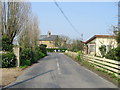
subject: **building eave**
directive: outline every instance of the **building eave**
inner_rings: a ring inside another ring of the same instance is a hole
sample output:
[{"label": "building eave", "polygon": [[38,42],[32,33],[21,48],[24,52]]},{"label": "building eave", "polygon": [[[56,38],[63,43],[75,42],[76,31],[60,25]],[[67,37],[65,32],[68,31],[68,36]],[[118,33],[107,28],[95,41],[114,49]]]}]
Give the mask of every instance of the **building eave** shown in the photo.
[{"label": "building eave", "polygon": [[87,44],[93,40],[97,38],[115,38],[115,36],[113,35],[94,35],[94,36],[90,38],[90,39],[85,42],[85,44]]}]

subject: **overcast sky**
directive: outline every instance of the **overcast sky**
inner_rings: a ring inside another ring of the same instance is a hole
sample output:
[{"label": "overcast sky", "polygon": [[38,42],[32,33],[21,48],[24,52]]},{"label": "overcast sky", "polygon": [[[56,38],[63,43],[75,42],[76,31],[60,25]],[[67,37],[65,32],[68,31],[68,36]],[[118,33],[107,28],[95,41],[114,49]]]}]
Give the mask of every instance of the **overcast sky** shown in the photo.
[{"label": "overcast sky", "polygon": [[41,30],[41,34],[47,34],[48,31],[50,31],[53,33],[51,34],[60,35],[66,35],[70,37],[70,38],[77,39],[81,38],[81,34],[83,34],[83,39],[84,41],[88,39],[94,35],[96,35],[101,34],[101,35],[105,34],[109,34],[110,31],[109,30],[112,24],[113,25],[117,25],[117,20],[118,10],[117,3],[113,2],[60,2],[58,3],[59,5],[62,9],[66,15],[70,20],[72,23],[76,28],[79,33],[78,33],[72,29],[72,28],[62,14],[55,4],[54,2],[32,2],[32,10],[34,14],[38,16],[39,20],[39,26]]}]

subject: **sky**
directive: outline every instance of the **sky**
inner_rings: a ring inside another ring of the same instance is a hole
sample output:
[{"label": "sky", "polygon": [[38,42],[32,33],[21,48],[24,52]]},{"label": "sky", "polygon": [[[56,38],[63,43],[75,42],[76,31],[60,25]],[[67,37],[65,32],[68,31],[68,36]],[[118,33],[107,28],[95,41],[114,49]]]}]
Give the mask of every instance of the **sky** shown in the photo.
[{"label": "sky", "polygon": [[48,30],[49,31],[54,35],[64,35],[68,36],[72,39],[81,39],[81,34],[83,34],[83,41],[85,41],[92,37],[94,35],[106,35],[111,33],[111,31],[109,30],[111,27],[111,25],[117,25],[118,21],[117,14],[118,16],[118,10],[117,3],[113,2],[58,2],[59,5],[69,19],[75,27],[76,28],[78,32],[75,31],[70,25],[64,17],[63,15],[57,7],[54,2],[33,2],[31,3],[32,7],[33,14],[38,16],[39,25],[41,34],[47,34]]}]

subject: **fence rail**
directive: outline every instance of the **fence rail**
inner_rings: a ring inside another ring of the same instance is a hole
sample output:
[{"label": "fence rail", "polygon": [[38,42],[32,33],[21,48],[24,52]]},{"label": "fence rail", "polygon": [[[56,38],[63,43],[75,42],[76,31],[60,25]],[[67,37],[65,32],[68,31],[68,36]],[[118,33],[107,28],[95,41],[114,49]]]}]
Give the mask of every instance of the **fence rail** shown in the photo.
[{"label": "fence rail", "polygon": [[[120,61],[113,60],[104,58],[101,58],[93,56],[87,55],[83,55],[82,59],[83,57],[83,60],[85,60],[92,64],[97,68],[99,68],[103,70],[107,71],[111,73],[113,73],[118,77],[120,78]],[[77,55],[77,53],[68,51],[69,52],[65,52],[68,54],[74,57],[78,56]]]}]

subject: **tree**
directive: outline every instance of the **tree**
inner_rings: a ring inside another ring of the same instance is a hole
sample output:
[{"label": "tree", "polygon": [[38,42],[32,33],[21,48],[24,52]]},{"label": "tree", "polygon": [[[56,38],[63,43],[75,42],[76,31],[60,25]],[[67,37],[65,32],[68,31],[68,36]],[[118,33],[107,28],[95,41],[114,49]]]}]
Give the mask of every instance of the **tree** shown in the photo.
[{"label": "tree", "polygon": [[28,20],[30,21],[26,23],[26,27],[24,27],[24,29],[20,35],[19,36],[19,40],[18,38],[19,43],[22,48],[31,48],[35,49],[35,48],[37,45],[37,41],[39,37],[39,30],[40,32],[38,25],[38,21],[36,20],[38,20],[36,16],[34,16],[30,18],[32,19]]},{"label": "tree", "polygon": [[119,9],[118,14],[118,28],[117,39],[118,45],[120,48],[120,0],[118,3],[118,11]]},{"label": "tree", "polygon": [[30,24],[31,29],[30,30],[29,34],[31,41],[30,39],[31,42],[30,43],[32,47],[36,47],[37,45],[37,40],[38,42],[40,32],[38,22],[38,18],[35,16],[33,16],[33,18]]},{"label": "tree", "polygon": [[[2,28],[2,14],[0,14],[0,50],[2,50],[2,30],[1,32]],[[2,2],[0,0],[0,13],[2,13]]]},{"label": "tree", "polygon": [[68,48],[68,44],[70,43],[70,38],[69,37],[64,35],[62,35],[58,36],[55,40],[55,46],[61,48]]},{"label": "tree", "polygon": [[75,51],[83,51],[84,47],[84,46],[81,40],[73,40],[69,48],[69,50],[77,52]]},{"label": "tree", "polygon": [[116,41],[117,41],[119,48],[120,46],[120,27],[118,26],[119,27],[112,26],[113,28],[113,32],[116,37]]},{"label": "tree", "polygon": [[[0,8],[1,14],[0,18],[2,19],[1,22],[1,26],[2,28],[0,30],[2,32],[2,36],[4,36],[4,35],[8,37],[9,39],[10,37],[10,44],[12,44],[15,36],[16,36],[22,31],[25,26],[26,20],[27,22],[29,18],[28,17],[30,13],[30,4],[25,2],[15,2],[15,0],[9,0],[6,2],[1,2],[0,5],[1,3],[0,7],[1,6]],[[11,1],[13,2],[10,2]]]}]

